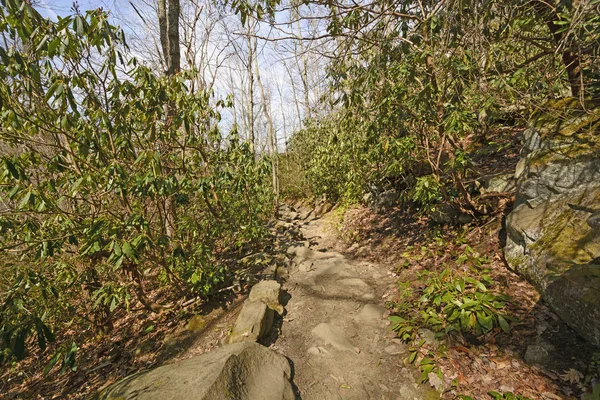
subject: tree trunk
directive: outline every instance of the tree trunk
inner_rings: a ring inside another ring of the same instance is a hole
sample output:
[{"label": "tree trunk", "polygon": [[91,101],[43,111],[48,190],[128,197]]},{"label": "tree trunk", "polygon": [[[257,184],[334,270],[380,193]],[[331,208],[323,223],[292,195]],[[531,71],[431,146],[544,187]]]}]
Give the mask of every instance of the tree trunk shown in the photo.
[{"label": "tree trunk", "polygon": [[278,168],[278,158],[274,125],[272,117],[267,107],[267,97],[264,90],[264,87],[260,78],[260,72],[257,58],[255,58],[255,68],[256,80],[260,91],[263,113],[267,121],[268,133],[268,137],[267,139],[269,151],[272,162],[272,178],[274,201],[275,216],[278,217],[279,195]]},{"label": "tree trunk", "polygon": [[167,31],[168,24],[167,21],[167,13],[166,0],[158,0],[158,17],[160,37],[160,43],[161,43],[163,58],[162,56],[161,64],[163,64],[165,72],[168,69],[168,61],[169,47]]},{"label": "tree trunk", "polygon": [[179,26],[180,4],[180,0],[169,0],[169,7],[167,16],[168,20],[168,29],[169,57],[168,56],[169,61],[167,71],[167,75],[172,76],[178,73],[181,69],[180,60],[180,49]]},{"label": "tree trunk", "polygon": [[[159,27],[164,60],[166,67],[166,76],[173,77],[181,70],[180,59],[179,16],[180,14],[180,0],[165,0],[158,0],[158,13]],[[168,196],[164,201],[164,210],[165,214],[164,225],[164,229],[165,233],[169,238],[173,238],[175,234],[177,221],[176,206],[174,196]],[[167,109],[165,125],[165,129],[168,130],[173,118],[173,104],[167,104]],[[171,174],[171,168],[165,164],[164,169],[167,174]],[[163,143],[161,147],[166,148],[167,146]],[[168,154],[165,148],[163,153]]]},{"label": "tree trunk", "polygon": [[573,50],[572,46],[565,42],[564,34],[560,30],[562,25],[560,24],[561,18],[558,11],[560,6],[556,7],[544,1],[539,0],[535,2],[535,9],[549,29],[557,46],[561,46],[565,48],[562,52],[562,60],[566,70],[572,96],[575,97],[580,97],[584,90],[582,78],[582,71],[580,63],[580,58],[577,52]]},{"label": "tree trunk", "polygon": [[247,87],[247,101],[248,99],[247,108],[247,114],[249,140],[252,152],[256,159],[255,142],[254,99],[254,78],[253,71],[254,49],[254,45],[251,35],[250,37],[251,30],[251,26],[249,23],[248,32],[248,46],[247,71],[248,78]]}]

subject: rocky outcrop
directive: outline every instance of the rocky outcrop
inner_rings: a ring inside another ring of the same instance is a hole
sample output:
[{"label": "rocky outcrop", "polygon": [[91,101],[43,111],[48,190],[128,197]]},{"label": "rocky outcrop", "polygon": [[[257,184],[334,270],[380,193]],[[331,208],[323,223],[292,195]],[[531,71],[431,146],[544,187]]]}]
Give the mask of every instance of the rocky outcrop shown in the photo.
[{"label": "rocky outcrop", "polygon": [[137,399],[142,400],[169,400],[173,399],[206,400],[289,400],[295,399],[291,379],[291,367],[286,358],[259,344],[247,342],[227,345],[199,356],[130,376],[112,385],[101,394],[100,399],[107,400]]},{"label": "rocky outcrop", "polygon": [[509,265],[533,283],[541,293],[544,299],[565,322],[593,344],[600,345],[600,232],[594,228],[593,211],[600,209],[600,107],[587,106],[584,112],[577,99],[566,99],[549,103],[546,111],[535,116],[530,128],[524,132],[521,157],[516,169],[517,189],[514,209],[506,219],[507,239],[504,255]]}]

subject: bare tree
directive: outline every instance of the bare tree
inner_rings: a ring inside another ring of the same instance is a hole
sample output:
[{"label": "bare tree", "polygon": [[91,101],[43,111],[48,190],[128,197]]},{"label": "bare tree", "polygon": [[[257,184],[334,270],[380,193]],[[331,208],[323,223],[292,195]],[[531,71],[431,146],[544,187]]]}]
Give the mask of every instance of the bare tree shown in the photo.
[{"label": "bare tree", "polygon": [[[179,25],[180,5],[179,0],[162,0],[158,0],[158,16],[160,36],[161,43],[166,66],[166,76],[173,77],[181,70],[180,59]],[[164,219],[165,233],[168,237],[173,238],[176,228],[177,219],[175,197],[172,195],[166,198],[164,204]],[[167,115],[165,125],[170,126],[173,116],[173,106],[167,103]],[[166,172],[171,174],[171,169],[166,165]],[[166,150],[167,144],[163,142],[163,150]]]}]

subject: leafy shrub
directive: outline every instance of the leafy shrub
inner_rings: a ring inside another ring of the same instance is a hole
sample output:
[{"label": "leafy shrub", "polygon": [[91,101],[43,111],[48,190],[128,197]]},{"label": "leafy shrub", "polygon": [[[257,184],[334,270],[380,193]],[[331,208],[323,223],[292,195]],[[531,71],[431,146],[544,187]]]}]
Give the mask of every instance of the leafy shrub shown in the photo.
[{"label": "leafy shrub", "polygon": [[[159,76],[129,54],[122,31],[108,24],[108,15],[99,9],[62,18],[57,23],[44,18],[24,0],[7,0],[0,10],[0,31],[7,47],[0,47],[0,247],[3,258],[0,274],[0,362],[23,357],[36,344],[42,351],[70,327],[81,329],[110,329],[112,315],[120,310],[127,312],[133,298],[155,313],[163,308],[150,293],[164,293],[163,297],[208,296],[227,280],[228,272],[218,255],[236,251],[266,238],[265,220],[271,215],[270,162],[264,159],[256,160],[247,143],[241,143],[235,132],[225,136],[216,128],[224,102],[211,103],[211,93],[190,90],[188,84],[197,72],[186,70],[173,77]],[[64,342],[53,345],[65,368],[72,368],[78,345]]]},{"label": "leafy shrub", "polygon": [[404,341],[410,341],[414,338],[418,328],[425,327],[435,332],[442,332],[446,334],[453,332],[468,332],[479,336],[485,334],[498,327],[508,333],[510,327],[508,321],[500,312],[505,307],[508,300],[506,295],[490,292],[488,288],[492,282],[490,277],[482,272],[478,278],[466,276],[446,268],[441,273],[425,272],[419,276],[424,286],[421,297],[417,299],[413,297],[412,302],[407,302],[406,287],[401,295],[404,304],[399,306],[400,315],[389,317],[394,324],[393,328]]}]

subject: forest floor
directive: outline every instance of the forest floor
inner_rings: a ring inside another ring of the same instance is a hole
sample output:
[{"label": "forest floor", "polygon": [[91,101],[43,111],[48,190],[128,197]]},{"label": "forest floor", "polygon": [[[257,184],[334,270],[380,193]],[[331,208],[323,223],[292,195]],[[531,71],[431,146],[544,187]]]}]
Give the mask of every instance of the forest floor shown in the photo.
[{"label": "forest floor", "polygon": [[419,298],[425,288],[424,273],[438,273],[447,268],[452,272],[464,273],[464,259],[477,260],[476,269],[485,271],[493,279],[488,291],[508,295],[510,299],[504,314],[512,320],[510,333],[497,328],[488,334],[477,337],[473,335],[449,335],[432,339],[431,331],[417,337],[417,343],[421,338],[421,347],[413,342],[418,354],[417,361],[424,356],[432,357],[443,380],[429,383],[443,390],[442,398],[456,398],[460,396],[475,399],[493,398],[487,392],[512,393],[531,399],[580,399],[583,393],[588,392],[599,377],[599,350],[588,344],[576,333],[562,322],[545,304],[533,286],[508,268],[502,253],[503,240],[502,219],[509,209],[508,203],[502,210],[477,225],[440,227],[427,218],[415,216],[402,209],[389,210],[384,214],[375,212],[365,207],[357,207],[332,213],[329,217],[330,230],[337,233],[336,239],[330,239],[330,247],[343,251],[358,262],[376,265],[382,275],[392,275],[396,281],[379,300],[394,312],[406,298],[402,295],[408,286]]},{"label": "forest floor", "polygon": [[[287,222],[279,222],[272,228],[277,235],[271,248],[257,254],[261,268],[291,259],[288,279],[283,283],[285,312],[264,344],[288,357],[292,361],[299,397],[305,399],[427,399],[441,396],[432,387],[440,389],[442,398],[490,398],[488,391],[517,393],[531,399],[578,399],[598,376],[598,350],[588,345],[550,311],[532,286],[508,269],[502,257],[502,212],[477,225],[442,228],[428,220],[398,208],[379,213],[359,206],[349,209],[336,209],[316,219],[308,209],[288,210]],[[0,397],[25,399],[52,398],[88,398],[98,390],[131,373],[201,354],[222,345],[234,322],[247,289],[240,292],[228,291],[211,303],[156,315],[138,312],[116,320],[114,331],[89,341],[82,350],[76,371],[62,374],[55,370],[46,375],[40,373],[48,357],[29,358],[0,374]],[[507,294],[511,299],[505,314],[513,320],[510,334],[495,328],[490,334],[478,337],[470,336],[430,337],[427,329],[419,332],[427,338],[420,346],[403,343],[392,330],[388,317],[403,302],[402,289],[409,285],[417,293],[423,290],[422,271],[438,271],[448,266],[459,269],[457,261],[469,247],[471,256],[482,262],[494,282],[490,289]],[[418,360],[431,354],[442,379],[422,383]],[[530,348],[544,348],[544,356],[535,362],[525,355]],[[410,355],[414,350],[418,352],[417,363],[409,363]]]}]

